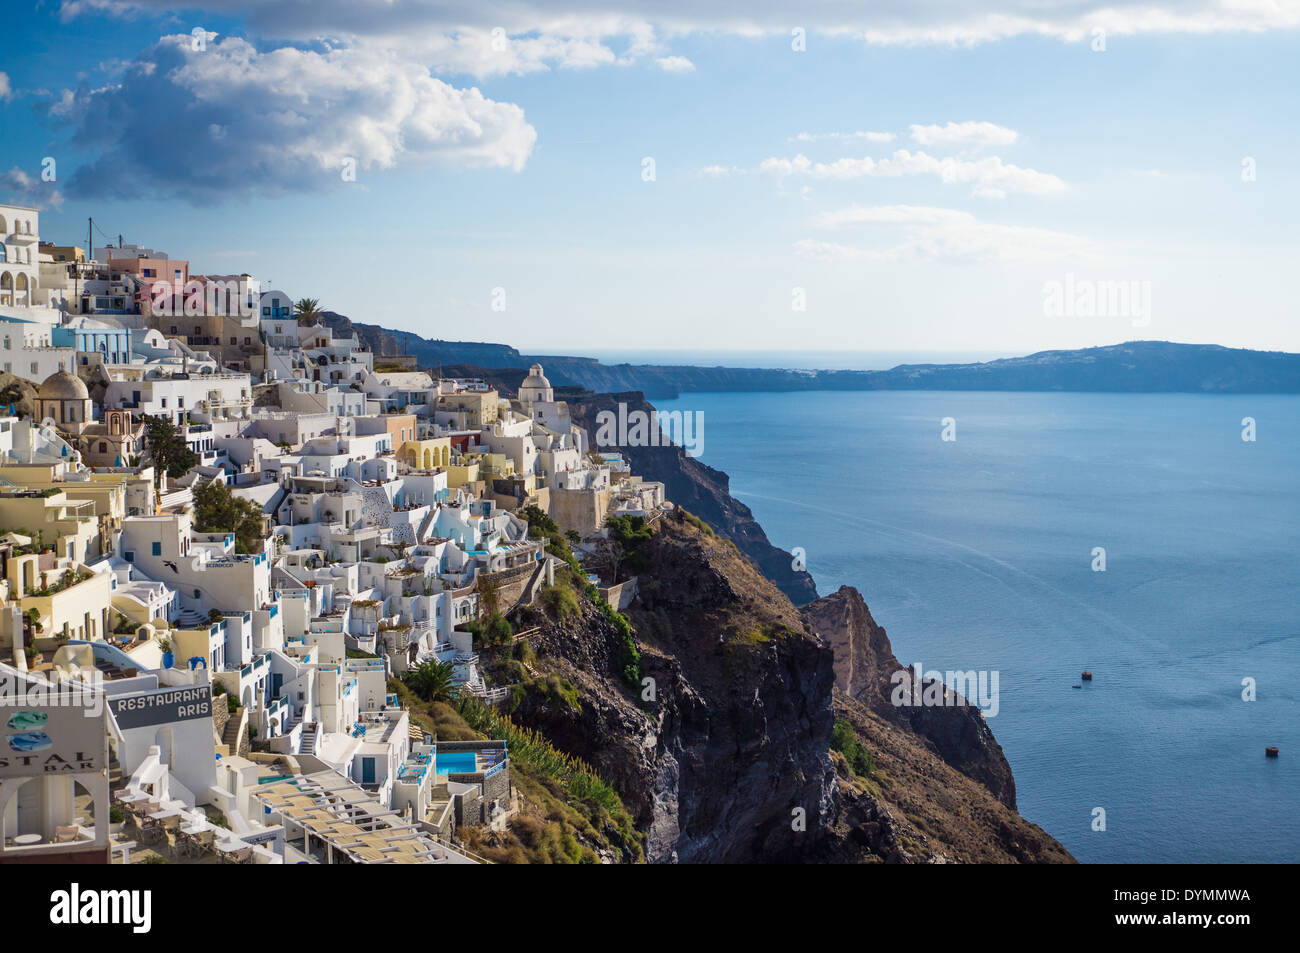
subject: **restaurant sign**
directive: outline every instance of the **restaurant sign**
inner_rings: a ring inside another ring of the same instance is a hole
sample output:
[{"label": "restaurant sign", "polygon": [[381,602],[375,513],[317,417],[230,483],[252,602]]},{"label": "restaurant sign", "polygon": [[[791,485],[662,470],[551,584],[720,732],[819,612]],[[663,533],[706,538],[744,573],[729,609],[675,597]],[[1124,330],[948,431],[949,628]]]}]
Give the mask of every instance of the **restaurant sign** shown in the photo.
[{"label": "restaurant sign", "polygon": [[124,730],[161,725],[183,721],[211,717],[211,693],[209,685],[199,685],[110,698],[109,703],[119,729]]}]

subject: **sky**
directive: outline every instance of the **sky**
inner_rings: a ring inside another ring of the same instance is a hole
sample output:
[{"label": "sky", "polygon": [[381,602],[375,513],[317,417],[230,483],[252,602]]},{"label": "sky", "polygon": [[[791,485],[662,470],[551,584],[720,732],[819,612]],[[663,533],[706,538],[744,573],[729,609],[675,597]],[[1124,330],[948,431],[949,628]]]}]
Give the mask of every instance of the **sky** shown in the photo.
[{"label": "sky", "polygon": [[0,65],[0,201],[39,206],[42,239],[83,244],[91,216],[97,244],[116,237],[190,260],[196,273],[241,273],[359,320],[446,339],[501,341],[534,353],[647,350],[969,350],[1017,353],[1155,339],[1300,352],[1295,282],[1300,191],[1300,0],[1038,0],[728,3],[711,0],[452,0],[44,1],[9,19]]}]

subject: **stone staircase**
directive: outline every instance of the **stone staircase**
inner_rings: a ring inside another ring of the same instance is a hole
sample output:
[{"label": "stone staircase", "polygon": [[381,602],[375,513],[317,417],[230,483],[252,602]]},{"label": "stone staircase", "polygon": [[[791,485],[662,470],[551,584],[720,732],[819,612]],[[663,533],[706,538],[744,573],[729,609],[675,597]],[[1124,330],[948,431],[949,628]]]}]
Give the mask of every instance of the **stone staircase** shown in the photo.
[{"label": "stone staircase", "polygon": [[[222,735],[222,742],[227,748],[231,755],[237,755],[242,756],[247,754],[248,742],[246,730],[247,724],[247,710],[241,706],[232,713],[225,725]],[[224,696],[219,696],[221,702],[224,702]]]},{"label": "stone staircase", "polygon": [[206,628],[209,624],[208,618],[196,610],[189,608],[185,608],[178,616],[176,620],[175,625],[180,628],[189,630]]},{"label": "stone staircase", "polygon": [[299,753],[304,754],[315,755],[318,742],[319,722],[309,722],[304,724],[302,733]]}]

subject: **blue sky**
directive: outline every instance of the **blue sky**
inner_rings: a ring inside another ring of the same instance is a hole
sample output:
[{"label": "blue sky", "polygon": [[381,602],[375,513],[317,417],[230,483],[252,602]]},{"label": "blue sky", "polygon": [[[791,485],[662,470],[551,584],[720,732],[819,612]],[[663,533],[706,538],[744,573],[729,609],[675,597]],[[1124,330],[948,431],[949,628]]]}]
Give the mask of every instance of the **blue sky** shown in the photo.
[{"label": "blue sky", "polygon": [[[108,234],[188,258],[199,272],[243,271],[359,319],[445,338],[503,341],[533,352],[632,349],[967,349],[1017,352],[1151,338],[1300,351],[1291,276],[1296,258],[1300,4],[1254,8],[1227,0],[1093,5],[1080,0],[876,3],[871,14],[844,13],[842,4],[756,4],[743,21],[719,3],[425,3],[418,0],[165,4],[83,0],[42,4],[17,26],[0,61],[0,199],[42,205],[42,238],[84,243],[88,215]],[[1073,286],[1130,281],[1149,290],[1149,312],[1064,317],[1045,313],[1046,287],[1069,276]],[[39,181],[44,156],[57,159],[56,182]],[[793,28],[805,30],[806,50],[792,50]],[[346,159],[357,161],[356,181],[339,176]],[[504,289],[505,310],[493,310],[494,289]]]}]

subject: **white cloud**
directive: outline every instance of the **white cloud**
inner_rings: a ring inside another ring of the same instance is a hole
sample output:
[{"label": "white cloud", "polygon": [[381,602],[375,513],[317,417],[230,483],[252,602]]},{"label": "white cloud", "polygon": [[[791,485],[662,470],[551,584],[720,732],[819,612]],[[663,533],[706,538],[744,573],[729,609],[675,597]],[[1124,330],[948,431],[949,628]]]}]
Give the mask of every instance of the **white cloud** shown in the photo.
[{"label": "white cloud", "polygon": [[[883,229],[895,242],[882,247],[861,248],[834,241],[805,239],[795,243],[796,254],[809,260],[828,261],[892,262],[926,260],[987,261],[1057,261],[1064,257],[1088,258],[1095,254],[1089,242],[1077,236],[1042,228],[983,222],[970,213],[954,209],[920,206],[892,205],[867,207],[857,206],[823,214],[814,221],[815,228],[830,230],[861,228]],[[895,240],[899,232],[903,241]]]},{"label": "white cloud", "polygon": [[193,52],[188,35],[165,37],[140,55],[114,84],[68,94],[51,109],[70,123],[75,142],[97,154],[93,161],[78,170],[71,186],[74,193],[92,195],[162,194],[198,201],[235,195],[315,190],[344,184],[340,172],[348,158],[355,162],[359,180],[373,170],[434,165],[521,169],[531,153],[537,134],[517,105],[489,100],[477,88],[459,89],[431,76],[427,68],[368,47],[313,50],[284,47],[260,50],[242,39],[229,37]]},{"label": "white cloud", "polygon": [[812,143],[820,141],[865,141],[877,143],[886,143],[894,141],[897,137],[894,132],[866,131],[857,131],[847,133],[835,132],[818,134],[801,132],[787,141]]},{"label": "white cloud", "polygon": [[815,162],[800,153],[792,158],[770,157],[760,162],[759,171],[783,177],[802,176],[817,179],[846,181],[861,178],[886,178],[922,175],[936,175],[946,184],[971,184],[975,196],[1000,198],[1011,192],[1039,195],[1055,195],[1067,190],[1066,182],[1054,175],[1005,163],[1000,157],[992,156],[976,160],[948,157],[939,158],[920,151],[914,153],[904,149],[887,158],[877,160],[870,157],[843,158],[830,162]]},{"label": "white cloud", "polygon": [[404,58],[427,63],[437,72],[485,77],[529,74],[557,67],[564,69],[585,69],[633,62],[632,57],[621,58],[600,36],[575,36],[548,34],[513,37],[493,34],[494,29],[460,28],[448,33],[418,33],[380,38],[358,37],[353,46],[378,46],[399,51]]},{"label": "white cloud", "polygon": [[1010,146],[1018,140],[1018,133],[1014,130],[989,122],[966,121],[962,122],[949,122],[944,126],[914,124],[910,126],[910,138],[919,145],[957,151]]},{"label": "white cloud", "polygon": [[659,58],[656,61],[661,68],[668,72],[689,72],[694,71],[695,67],[691,60],[683,56],[676,55]]},{"label": "white cloud", "polygon": [[9,77],[6,72],[0,71],[0,102],[7,101],[12,98],[12,90]]},{"label": "white cloud", "polygon": [[[286,3],[282,0],[62,0],[64,18],[91,11],[174,13],[179,10],[215,11],[244,18],[253,35],[298,41],[329,37],[348,42],[365,40],[400,50],[439,71],[485,75],[630,62],[649,56],[667,58],[662,39],[703,32],[752,37],[789,36],[793,16],[786,5],[770,3],[738,5],[732,0],[606,0],[597,6],[586,0],[316,0]],[[1264,31],[1300,28],[1300,5],[1288,0],[989,0],[975,5],[965,0],[878,0],[869,4],[847,4],[839,0],[803,0],[794,19],[813,36],[851,37],[876,45],[970,45],[1024,36],[1038,36],[1079,43],[1101,28],[1110,36]],[[491,43],[493,29],[503,29],[510,42],[503,49]]]},{"label": "white cloud", "polygon": [[11,203],[42,209],[49,207],[57,209],[61,208],[64,196],[54,184],[27,173],[18,166],[14,166],[6,172],[0,172],[0,196]]}]

